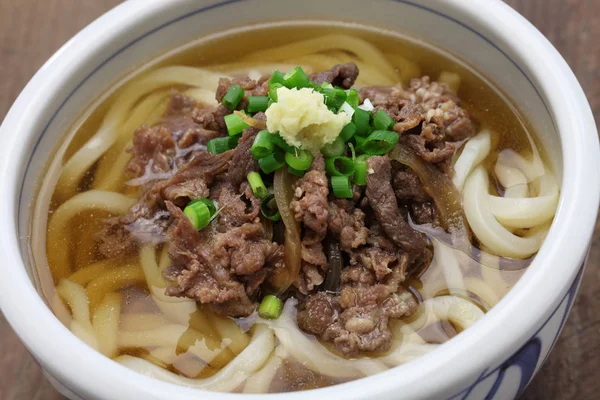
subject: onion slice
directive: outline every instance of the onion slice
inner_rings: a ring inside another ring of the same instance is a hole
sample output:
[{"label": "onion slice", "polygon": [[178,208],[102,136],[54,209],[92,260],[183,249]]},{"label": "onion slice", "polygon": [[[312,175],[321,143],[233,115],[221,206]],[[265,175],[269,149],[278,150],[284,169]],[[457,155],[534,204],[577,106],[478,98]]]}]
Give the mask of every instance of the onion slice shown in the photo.
[{"label": "onion slice", "polygon": [[277,294],[281,294],[287,290],[298,278],[300,272],[301,262],[301,252],[302,250],[299,224],[295,219],[290,209],[290,204],[294,196],[294,186],[296,179],[293,175],[289,174],[285,168],[281,168],[275,172],[274,179],[274,195],[281,218],[285,226],[284,257],[285,266],[276,270],[270,281]]},{"label": "onion slice", "polygon": [[408,147],[402,144],[397,144],[389,154],[390,158],[407,166],[413,170],[418,176],[423,185],[424,189],[427,193],[434,201],[439,213],[439,217],[442,227],[458,238],[468,239],[468,232],[462,207],[461,198],[460,194],[449,177],[444,174],[432,165],[424,161]]}]

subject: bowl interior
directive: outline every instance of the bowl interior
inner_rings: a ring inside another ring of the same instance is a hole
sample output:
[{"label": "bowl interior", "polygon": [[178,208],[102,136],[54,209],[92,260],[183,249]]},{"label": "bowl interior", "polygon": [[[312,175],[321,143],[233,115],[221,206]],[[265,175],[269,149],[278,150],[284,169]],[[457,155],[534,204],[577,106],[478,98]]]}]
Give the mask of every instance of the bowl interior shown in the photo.
[{"label": "bowl interior", "polygon": [[[301,10],[290,7],[278,7],[279,0],[222,0],[198,2],[156,3],[144,10],[136,4],[124,4],[101,20],[108,33],[91,46],[82,39],[90,39],[98,32],[88,28],[59,55],[48,70],[41,90],[53,94],[51,98],[39,97],[29,106],[36,111],[36,119],[22,126],[29,132],[22,162],[18,167],[22,177],[16,189],[18,196],[16,218],[22,258],[29,274],[33,278],[28,239],[32,235],[30,221],[35,221],[36,232],[45,232],[45,212],[50,198],[41,198],[31,207],[40,185],[53,187],[58,176],[62,148],[59,144],[65,132],[84,110],[101,99],[99,95],[121,79],[127,71],[171,50],[202,37],[249,24],[296,19],[318,20],[330,14],[336,20],[359,23],[397,31],[444,49],[464,60],[510,95],[509,99],[532,125],[551,163],[551,168],[560,178],[563,170],[562,144],[544,76],[534,69],[532,62],[536,49],[528,56],[508,42],[500,22],[490,25],[485,22],[494,16],[461,11],[458,1],[445,2],[426,0],[416,3],[401,0],[376,2],[376,7],[366,7],[362,0],[337,1],[305,0]],[[460,368],[437,387],[418,389],[425,398],[442,389],[449,394],[459,392],[478,368],[489,361],[483,360]],[[147,390],[147,399],[159,399],[167,392],[155,391]],[[34,246],[44,246],[43,234],[33,236]],[[420,375],[415,371],[406,375],[405,385]],[[356,398],[366,390],[351,382],[356,391]],[[182,389],[183,398],[192,398],[193,392]],[[131,397],[139,396],[138,388],[129,388]],[[57,150],[59,156],[55,162],[49,162]],[[335,396],[339,388],[325,389]],[[107,394],[112,388],[101,388]],[[387,390],[384,384],[380,390]]]}]

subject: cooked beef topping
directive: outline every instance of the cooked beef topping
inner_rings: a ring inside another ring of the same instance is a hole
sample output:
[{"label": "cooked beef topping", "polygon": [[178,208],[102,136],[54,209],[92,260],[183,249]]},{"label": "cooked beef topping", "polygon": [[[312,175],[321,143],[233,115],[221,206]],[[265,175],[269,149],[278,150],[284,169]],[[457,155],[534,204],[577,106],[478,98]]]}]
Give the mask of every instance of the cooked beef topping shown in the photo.
[{"label": "cooked beef topping", "polygon": [[477,124],[470,117],[467,111],[460,107],[460,101],[456,95],[452,93],[446,84],[431,82],[429,77],[411,80],[410,86],[406,89],[399,85],[392,87],[375,86],[362,88],[360,92],[361,99],[369,99],[376,106],[376,110],[382,109],[395,121],[394,130],[401,135],[401,141],[416,151],[418,155],[428,162],[439,163],[446,161],[453,155],[456,148],[452,143],[464,140],[473,136],[477,133]]},{"label": "cooked beef topping", "polygon": [[291,202],[290,207],[296,219],[303,223],[304,227],[310,231],[306,235],[305,239],[309,242],[320,242],[325,236],[327,232],[328,210],[327,206],[328,202],[329,186],[322,155],[317,155],[314,159],[310,170],[297,182],[294,193],[294,200]]},{"label": "cooked beef topping", "polygon": [[367,175],[367,184],[366,195],[377,219],[390,239],[396,244],[408,252],[417,253],[423,251],[427,243],[426,238],[422,233],[418,232],[411,228],[401,215],[391,183],[391,165],[388,156],[375,156],[369,158],[367,163],[369,168]]},{"label": "cooked beef topping", "polygon": [[315,83],[319,85],[325,82],[331,83],[332,85],[341,87],[345,89],[350,89],[354,84],[358,76],[359,72],[357,65],[353,63],[348,63],[342,64],[335,65],[332,69],[314,74],[310,75],[311,80]]},{"label": "cooked beef topping", "polygon": [[266,239],[263,227],[258,219],[230,229],[226,232],[216,234],[208,240],[204,240],[180,209],[171,202],[166,202],[167,208],[175,220],[168,231],[169,255],[173,263],[168,275],[176,277],[176,285],[168,287],[166,293],[171,296],[184,296],[193,298],[204,304],[218,305],[215,310],[226,315],[238,317],[250,315],[255,307],[255,303],[248,297],[253,295],[260,283],[253,281],[253,288],[247,287],[242,282],[258,274],[261,284],[267,275],[261,269],[281,268],[283,264],[283,250],[281,246]]},{"label": "cooked beef topping", "polygon": [[377,279],[373,272],[361,265],[345,268],[342,274],[342,287],[340,296],[335,296],[321,292],[309,296],[305,302],[299,306],[297,321],[302,330],[317,336],[323,340],[333,342],[337,350],[347,356],[355,356],[363,352],[380,352],[389,350],[393,340],[388,321],[413,314],[417,306],[416,300],[400,286],[408,264],[408,258],[405,254],[382,280]]},{"label": "cooked beef topping", "polygon": [[429,196],[425,191],[421,182],[416,173],[411,169],[398,163],[392,163],[393,171],[393,178],[392,185],[396,196],[399,200],[424,202],[430,200]]},{"label": "cooked beef topping", "polygon": [[[126,215],[108,219],[98,238],[98,252],[107,257],[123,257],[132,253],[141,245],[165,243],[172,263],[164,273],[170,283],[166,295],[191,298],[226,316],[243,317],[251,314],[266,291],[262,285],[285,266],[284,227],[282,222],[266,223],[260,212],[261,202],[247,181],[248,173],[262,171],[250,151],[259,131],[251,126],[243,131],[235,148],[215,155],[206,151],[208,140],[229,135],[223,118],[233,111],[219,103],[233,84],[238,85],[245,91],[237,110],[246,109],[248,96],[267,96],[269,87],[267,77],[256,80],[245,77],[219,80],[216,96],[219,106],[206,107],[183,95],[174,93],[162,119],[156,126],[142,126],[134,132],[126,185],[137,188],[139,200]],[[332,190],[322,154],[314,154],[312,165],[293,185],[289,207],[293,218],[300,226],[300,270],[292,287],[283,296],[299,296],[297,320],[301,329],[331,343],[344,356],[353,357],[365,352],[388,351],[393,340],[388,321],[412,315],[417,306],[416,299],[401,286],[406,277],[429,266],[432,256],[426,236],[412,228],[408,219],[417,224],[436,223],[436,209],[416,174],[410,169],[383,156],[371,156],[367,161],[366,185],[352,184],[350,198],[337,198]],[[474,135],[478,126],[447,86],[424,78],[412,80],[407,89],[401,85],[364,87],[359,91],[360,102],[369,99],[377,110],[384,110],[394,121],[393,129],[400,137],[398,142],[410,148],[424,160],[447,173],[458,142]],[[325,82],[350,90],[358,75],[358,67],[350,62],[309,76],[316,85]],[[207,225],[198,231],[183,210],[193,199],[209,198],[218,210]],[[255,120],[267,120],[263,112],[252,115]],[[262,173],[266,186],[270,186],[272,176]]]}]

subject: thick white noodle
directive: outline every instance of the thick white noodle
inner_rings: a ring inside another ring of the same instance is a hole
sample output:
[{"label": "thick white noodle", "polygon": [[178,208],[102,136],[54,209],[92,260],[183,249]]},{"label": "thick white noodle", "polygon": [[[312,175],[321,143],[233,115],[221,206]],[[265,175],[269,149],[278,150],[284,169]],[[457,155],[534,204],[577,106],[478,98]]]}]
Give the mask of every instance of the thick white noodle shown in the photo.
[{"label": "thick white noodle", "polygon": [[274,355],[264,366],[264,367],[248,378],[245,384],[243,392],[246,393],[268,393],[272,381],[282,363],[282,358],[276,355]]},{"label": "thick white noodle", "polygon": [[309,339],[298,327],[295,321],[295,301],[288,300],[284,306],[284,310],[279,319],[267,322],[273,329],[280,343],[288,354],[293,358],[301,363],[307,368],[323,375],[335,377],[346,378],[361,377],[371,375],[388,369],[383,363],[374,359],[362,359],[348,360],[334,354],[329,351],[321,344],[318,341]]},{"label": "thick white noodle", "polygon": [[[143,347],[166,347],[175,349],[181,336],[188,330],[188,325],[169,324],[155,329],[144,331],[119,331],[117,338],[117,343],[120,348]],[[224,348],[216,348],[211,350],[204,341],[196,341],[196,343],[187,350],[191,354],[195,355],[206,363],[210,363]]]},{"label": "thick white noodle", "polygon": [[113,192],[96,190],[92,190],[75,195],[55,210],[50,220],[47,238],[48,257],[54,269],[64,272],[70,272],[69,253],[69,249],[63,239],[65,236],[63,232],[68,226],[72,218],[83,211],[100,210],[119,215],[127,213],[137,200],[121,194]]},{"label": "thick white noodle", "polygon": [[88,297],[83,286],[75,283],[67,279],[63,279],[57,287],[56,292],[70,307],[73,319],[71,322],[70,329],[77,337],[94,349],[99,350],[98,340],[91,322]]},{"label": "thick white noodle", "polygon": [[504,226],[508,228],[529,228],[537,226],[547,222],[553,218],[558,204],[559,194],[557,182],[553,175],[548,170],[546,174],[537,179],[539,182],[538,196],[529,198],[500,197],[490,195],[490,202],[491,210],[496,219]]},{"label": "thick white noodle", "polygon": [[479,134],[467,141],[460,156],[454,165],[455,174],[452,180],[455,186],[459,191],[463,191],[464,184],[467,178],[474,168],[484,160],[488,155],[491,149],[491,135],[490,131],[486,129],[481,131]]},{"label": "thick white noodle", "polygon": [[140,252],[140,262],[151,294],[154,301],[167,318],[182,325],[187,325],[191,314],[197,310],[196,302],[192,299],[168,296],[164,292],[167,285],[162,276],[157,263],[155,250],[152,246],[148,245],[142,248]]},{"label": "thick white noodle", "polygon": [[493,215],[491,208],[488,190],[489,184],[489,179],[486,171],[482,166],[478,166],[470,175],[465,185],[463,202],[465,214],[470,226],[480,242],[497,254],[504,257],[509,257],[522,259],[530,256],[538,251],[547,231],[542,230],[528,237],[520,237],[515,235],[500,224]]},{"label": "thick white noodle", "polygon": [[223,392],[232,391],[242,384],[246,379],[263,366],[272,352],[275,346],[275,341],[272,330],[260,323],[256,328],[250,344],[240,354],[214,375],[205,379],[190,379],[179,376],[147,361],[136,357],[128,356],[119,356],[116,361],[129,368],[141,374],[175,384],[201,389],[217,391]]},{"label": "thick white noodle", "polygon": [[481,309],[471,302],[460,297],[448,295],[450,296],[441,296],[429,299],[420,304],[417,313],[418,318],[407,324],[416,331],[435,322],[443,320],[449,321],[462,330],[466,329],[476,323],[484,314]]},{"label": "thick white noodle", "polygon": [[269,60],[273,61],[286,60],[321,52],[336,50],[342,50],[356,55],[361,60],[375,65],[391,79],[397,79],[398,77],[395,69],[388,61],[382,52],[370,43],[361,39],[347,35],[337,34],[333,34],[303,41],[296,42],[265,50],[255,52],[243,58],[244,61],[264,61]]},{"label": "thick white noodle", "polygon": [[204,88],[194,88],[186,90],[183,94],[193,99],[197,102],[204,105],[209,106],[217,106],[218,104],[215,97],[215,92]]},{"label": "thick white noodle", "polygon": [[463,276],[455,250],[436,239],[431,238],[434,250],[434,256],[430,268],[433,267],[442,270],[446,283],[447,287],[451,294],[466,290],[465,289],[465,285],[463,280]]},{"label": "thick white noodle", "polygon": [[414,359],[422,356],[436,349],[440,345],[432,344],[424,344],[407,342],[403,342],[398,348],[387,355],[376,359],[384,363],[390,367],[394,367],[408,362]]},{"label": "thick white noodle", "polygon": [[220,76],[212,72],[197,68],[182,66],[170,66],[155,70],[133,81],[124,88],[106,115],[99,130],[65,163],[57,184],[64,199],[70,197],[75,193],[81,179],[85,173],[117,140],[121,125],[132,108],[141,97],[157,89],[174,85],[185,85],[212,90],[216,90]]},{"label": "thick white noodle", "polygon": [[494,171],[496,177],[505,190],[504,197],[511,198],[524,198],[529,197],[529,188],[527,178],[523,172],[520,169],[503,164],[504,159],[499,159],[496,163]]}]

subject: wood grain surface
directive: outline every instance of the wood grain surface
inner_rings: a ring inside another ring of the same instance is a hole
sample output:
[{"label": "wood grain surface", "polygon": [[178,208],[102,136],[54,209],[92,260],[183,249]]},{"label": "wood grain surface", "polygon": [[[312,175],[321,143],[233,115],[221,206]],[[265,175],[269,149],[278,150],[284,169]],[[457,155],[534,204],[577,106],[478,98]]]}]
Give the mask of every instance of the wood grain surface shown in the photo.
[{"label": "wood grain surface", "polygon": [[[49,56],[78,31],[108,9],[118,4],[120,0],[0,0],[0,118],[4,117],[10,106],[30,78]],[[600,287],[600,225],[597,221],[588,267],[585,273],[579,295],[563,332],[553,352],[522,398],[529,400],[556,399],[597,399],[600,392]],[[565,57],[579,79],[591,103],[597,123],[600,123],[600,0],[506,0],[543,32]],[[13,333],[4,318],[0,315],[0,400],[53,400],[62,398],[44,378],[39,368]]]}]

